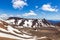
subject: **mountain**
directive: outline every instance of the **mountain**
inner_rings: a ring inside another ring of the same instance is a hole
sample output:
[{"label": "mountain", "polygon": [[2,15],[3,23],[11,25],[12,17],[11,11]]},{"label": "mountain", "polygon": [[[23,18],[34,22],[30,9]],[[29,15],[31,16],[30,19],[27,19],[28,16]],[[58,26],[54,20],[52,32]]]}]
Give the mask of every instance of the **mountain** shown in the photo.
[{"label": "mountain", "polygon": [[[21,40],[19,39],[24,40],[36,40],[40,39],[45,40],[46,38],[46,40],[51,38],[49,38],[51,35],[52,37],[54,33],[55,37],[56,35],[55,36],[56,32],[59,36],[58,32],[59,32],[55,27],[55,26],[51,24],[48,20],[44,19],[34,19],[24,18],[14,17],[10,17],[4,20],[1,19],[0,22],[0,37],[2,37],[14,39],[18,39]],[[7,35],[9,36],[6,36]],[[47,36],[48,35],[48,38]]]},{"label": "mountain", "polygon": [[0,38],[3,37],[5,37],[15,39],[19,39],[23,40],[20,38],[26,38],[27,39],[33,37],[23,32],[19,31],[20,30],[16,28],[12,25],[4,21],[0,20]]},{"label": "mountain", "polygon": [[5,21],[10,24],[14,24],[15,26],[19,26],[28,27],[32,28],[31,27],[35,28],[33,27],[40,27],[38,28],[43,27],[47,27],[51,26],[49,27],[54,26],[52,24],[45,19],[30,19],[24,18],[14,17],[10,17]]}]

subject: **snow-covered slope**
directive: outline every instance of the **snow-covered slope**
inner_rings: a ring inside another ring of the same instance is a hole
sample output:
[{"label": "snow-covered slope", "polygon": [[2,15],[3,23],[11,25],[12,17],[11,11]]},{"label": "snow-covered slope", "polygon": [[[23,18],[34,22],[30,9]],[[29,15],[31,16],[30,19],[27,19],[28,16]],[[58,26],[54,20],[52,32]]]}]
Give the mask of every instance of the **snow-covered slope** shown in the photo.
[{"label": "snow-covered slope", "polygon": [[[24,27],[30,28],[34,28],[47,27],[56,27],[52,25],[46,20],[44,19],[32,19],[20,18],[15,17],[11,17],[5,20],[2,20],[1,18],[0,23],[0,37],[14,38],[12,39],[16,38],[15,39],[28,40],[28,39],[31,40],[36,40],[37,37],[36,36],[32,36],[31,34],[26,32],[22,30],[22,31],[18,29],[21,28],[26,28]],[[7,35],[9,36],[6,36]],[[11,36],[12,37],[10,37],[10,36]]]},{"label": "snow-covered slope", "polygon": [[10,23],[8,24],[13,24],[17,26],[20,26],[33,28],[40,27],[38,28],[43,27],[55,27],[45,19],[31,19],[21,18],[15,17],[11,17],[9,18],[4,22]]},{"label": "snow-covered slope", "polygon": [[[35,39],[31,36],[23,33],[17,29],[13,27],[9,24],[5,22],[0,20],[0,37],[5,37],[15,39],[22,39],[23,40],[25,37],[26,40],[29,39]],[[18,35],[18,33],[19,33],[19,34]]]}]

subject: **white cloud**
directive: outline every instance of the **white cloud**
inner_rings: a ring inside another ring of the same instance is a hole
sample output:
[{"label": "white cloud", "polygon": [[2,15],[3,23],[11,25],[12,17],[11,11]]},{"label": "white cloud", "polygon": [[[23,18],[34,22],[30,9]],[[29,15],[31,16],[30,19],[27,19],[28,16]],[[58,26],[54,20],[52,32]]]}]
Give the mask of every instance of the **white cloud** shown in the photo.
[{"label": "white cloud", "polygon": [[23,6],[27,6],[27,3],[25,1],[21,0],[12,0],[13,7],[16,9],[18,8],[19,9],[25,7]]},{"label": "white cloud", "polygon": [[45,11],[57,12],[59,10],[55,8],[54,8],[49,4],[44,4],[41,9]]},{"label": "white cloud", "polygon": [[20,17],[20,15],[16,14],[18,15],[9,14],[11,15],[5,14],[0,14],[0,18],[7,19],[5,18],[12,17]]},{"label": "white cloud", "polygon": [[0,14],[0,17],[4,18],[9,17],[11,17],[16,16],[14,15],[10,14],[12,15],[4,14]]},{"label": "white cloud", "polygon": [[8,15],[6,14],[0,14],[0,18],[5,19],[9,18],[8,17]]},{"label": "white cloud", "polygon": [[33,11],[31,9],[29,13],[26,13],[22,15],[24,16],[36,16],[37,14]]},{"label": "white cloud", "polygon": [[8,15],[6,14],[1,14],[0,17],[8,17]]}]

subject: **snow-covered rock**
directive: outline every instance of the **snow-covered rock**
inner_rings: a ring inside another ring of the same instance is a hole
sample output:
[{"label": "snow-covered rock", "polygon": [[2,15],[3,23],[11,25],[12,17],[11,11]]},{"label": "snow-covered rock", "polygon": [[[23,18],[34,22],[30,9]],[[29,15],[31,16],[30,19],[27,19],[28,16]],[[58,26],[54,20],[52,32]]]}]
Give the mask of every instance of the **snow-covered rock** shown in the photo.
[{"label": "snow-covered rock", "polygon": [[45,19],[32,19],[20,18],[15,17],[11,17],[9,18],[8,18],[6,22],[9,23],[19,26],[21,26],[33,28],[40,27],[38,28],[43,27],[51,27],[53,25]]}]

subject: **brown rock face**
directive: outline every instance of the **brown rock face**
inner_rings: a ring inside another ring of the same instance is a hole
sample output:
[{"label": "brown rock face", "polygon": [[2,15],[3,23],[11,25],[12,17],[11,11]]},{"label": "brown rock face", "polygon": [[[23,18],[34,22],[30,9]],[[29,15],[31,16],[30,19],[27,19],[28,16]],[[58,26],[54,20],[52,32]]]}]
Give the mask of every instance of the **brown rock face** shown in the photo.
[{"label": "brown rock face", "polygon": [[5,22],[0,20],[0,28],[6,29],[7,31],[7,27],[4,26],[8,26],[8,23]]}]

